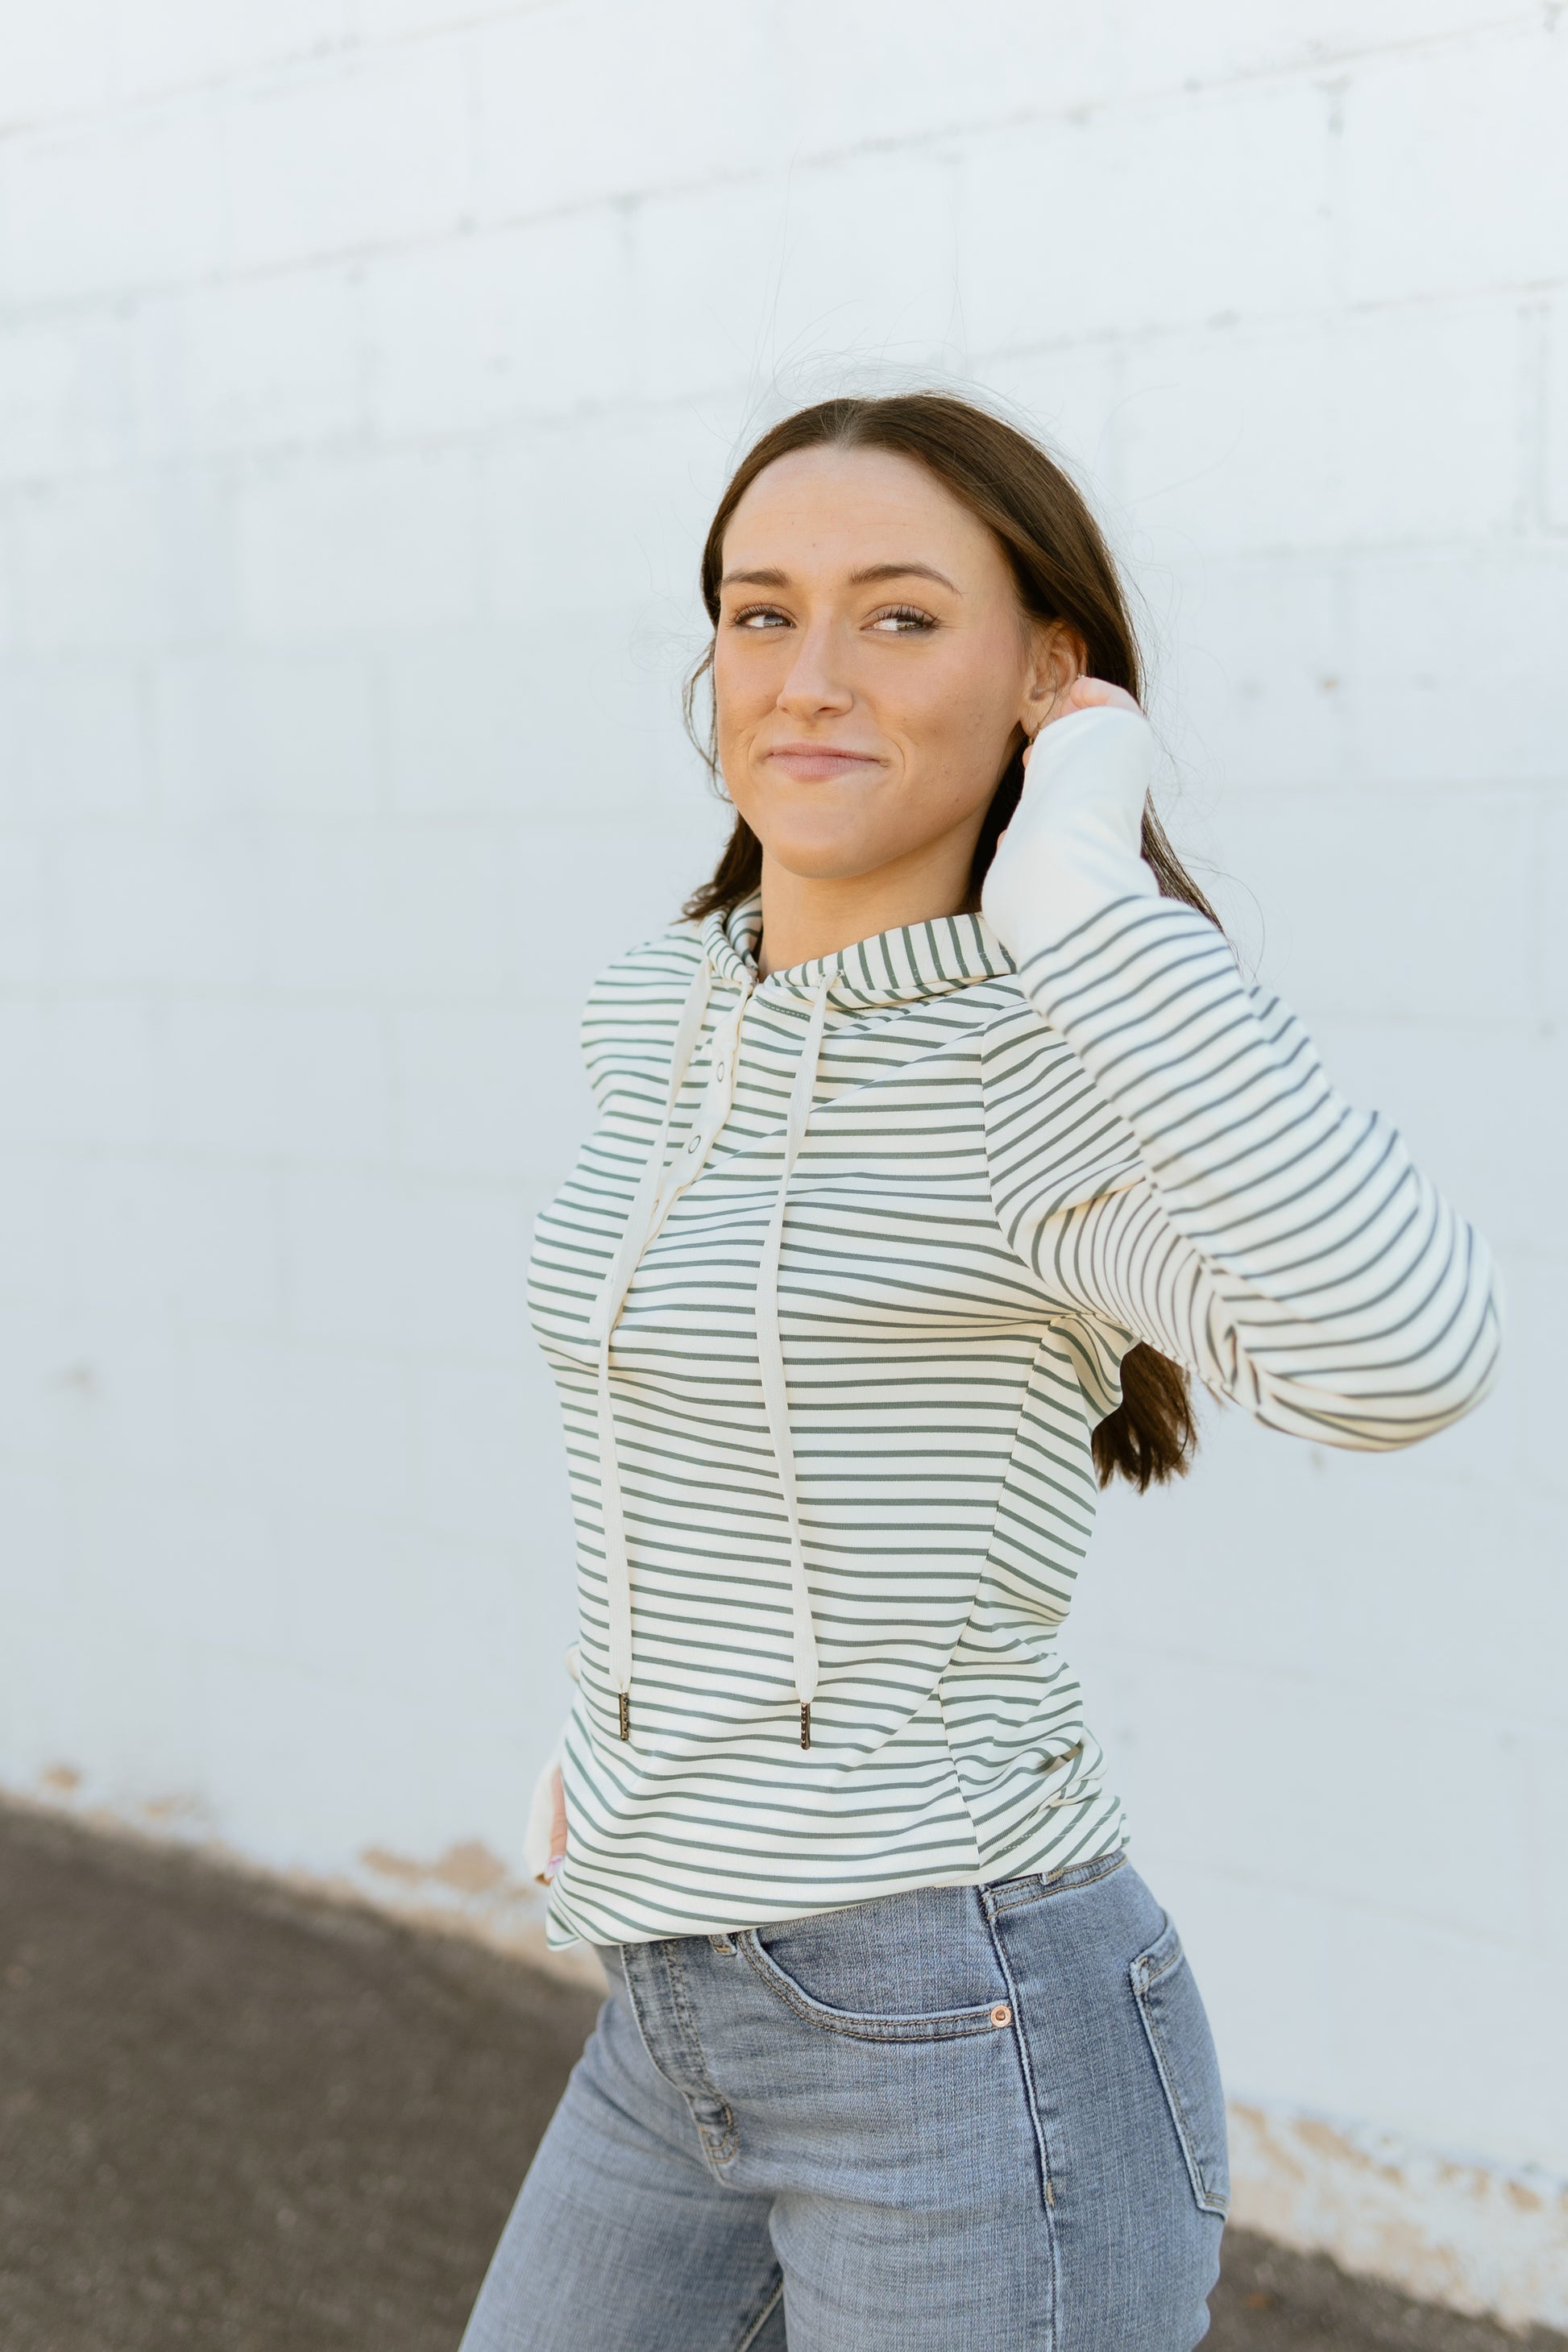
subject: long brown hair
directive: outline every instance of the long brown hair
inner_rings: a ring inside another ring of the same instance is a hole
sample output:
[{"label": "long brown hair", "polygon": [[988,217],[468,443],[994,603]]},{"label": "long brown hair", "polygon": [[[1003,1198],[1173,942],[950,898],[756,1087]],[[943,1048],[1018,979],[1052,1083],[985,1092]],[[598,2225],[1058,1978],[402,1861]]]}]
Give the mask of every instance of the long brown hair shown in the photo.
[{"label": "long brown hair", "polygon": [[[1024,611],[1037,621],[1062,624],[1079,642],[1086,671],[1142,698],[1142,666],[1121,582],[1099,526],[1071,478],[1026,434],[981,408],[950,394],[924,392],[878,397],[837,397],[801,410],[765,432],[739,464],[720,501],[703,548],[700,581],[704,606],[717,629],[724,538],[739,502],[763,470],[784,456],[811,447],[883,449],[922,464],[993,533],[1008,559]],[[1119,1473],[1141,1491],[1186,1471],[1197,1440],[1187,1371],[1140,1342],[1121,1361],[1122,1402],[1092,1433],[1093,1459],[1100,1486]],[[683,912],[694,921],[728,909],[761,887],[763,851],[758,838],[738,814],[714,874],[687,900]],[[1025,774],[1021,729],[982,826],[971,874],[971,902],[975,905],[998,840],[1017,805]],[[1162,891],[1217,920],[1204,894],[1180,864],[1151,805],[1144,806],[1142,851]],[[716,708],[704,734],[698,730],[695,698],[715,658],[712,641],[686,680],[683,702],[688,730],[720,791]]]}]

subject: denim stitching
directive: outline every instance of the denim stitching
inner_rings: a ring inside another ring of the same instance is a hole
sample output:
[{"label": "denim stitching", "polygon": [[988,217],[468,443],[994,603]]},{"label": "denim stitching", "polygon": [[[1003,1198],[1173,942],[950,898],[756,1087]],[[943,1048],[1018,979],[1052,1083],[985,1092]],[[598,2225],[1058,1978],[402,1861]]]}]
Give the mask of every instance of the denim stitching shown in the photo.
[{"label": "denim stitching", "polygon": [[996,1924],[998,1906],[989,1898],[993,1890],[982,1890],[983,1908],[995,1957],[1008,1989],[1013,2014],[1013,2040],[1016,2050],[1026,2100],[1036,2140],[1043,2215],[1047,2237],[1052,2302],[1047,2315],[1046,2352],[1055,2352],[1058,2340],[1058,2316],[1062,2301],[1061,2258],[1055,2220],[1054,2197],[1047,2142],[1038,2105],[1035,2072],[1016,1984]]},{"label": "denim stitching", "polygon": [[1024,1891],[1010,1895],[1005,1892],[1006,1881],[986,1889],[998,1911],[1007,1911],[1098,1883],[1125,1864],[1128,1858],[1124,1850],[1115,1853],[1016,1883]]},{"label": "denim stitching", "polygon": [[748,2347],[754,2344],[763,2328],[778,2306],[784,2293],[784,2282],[781,2276],[778,2284],[753,2322],[749,2325],[735,2348],[735,2352],[748,2352]]},{"label": "denim stitching", "polygon": [[706,2084],[724,2119],[724,2131],[721,2138],[704,2123],[692,2104],[693,2095],[681,2086],[706,2155],[715,2166],[730,2163],[735,2154],[738,2139],[732,2111],[713,2083],[703,2051],[687,1987],[679,1942],[671,1941],[665,1948],[672,2005],[696,2073]]},{"label": "denim stitching", "polygon": [[998,2031],[992,2015],[992,2004],[925,2017],[885,2018],[835,2011],[805,1995],[757,1943],[755,1930],[747,1930],[737,1940],[737,1946],[765,1986],[802,2021],[847,2038],[876,2042],[900,2042],[963,2038]]},{"label": "denim stitching", "polygon": [[1131,1965],[1129,1972],[1135,2001],[1164,2096],[1181,2147],[1195,2201],[1201,2210],[1224,2219],[1228,2214],[1230,2199],[1209,2188],[1204,2177],[1189,2124],[1168,2068],[1161,2037],[1145,1999],[1149,1991],[1185,1958],[1179,1937],[1173,1935],[1172,1955],[1157,1971],[1149,1966],[1149,1954],[1140,1955]]}]

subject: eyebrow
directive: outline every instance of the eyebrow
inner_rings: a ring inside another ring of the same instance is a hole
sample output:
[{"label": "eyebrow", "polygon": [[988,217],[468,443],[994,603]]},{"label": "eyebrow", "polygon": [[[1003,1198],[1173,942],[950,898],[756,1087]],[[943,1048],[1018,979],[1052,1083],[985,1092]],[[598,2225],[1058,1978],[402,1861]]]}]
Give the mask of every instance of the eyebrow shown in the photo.
[{"label": "eyebrow", "polygon": [[[954,583],[933,566],[917,562],[889,562],[861,568],[849,575],[850,584],[858,585],[913,577],[929,579],[948,588],[954,594],[963,594]],[[783,588],[788,585],[788,574],[774,567],[731,571],[723,575],[721,586],[743,584],[755,586]]]}]

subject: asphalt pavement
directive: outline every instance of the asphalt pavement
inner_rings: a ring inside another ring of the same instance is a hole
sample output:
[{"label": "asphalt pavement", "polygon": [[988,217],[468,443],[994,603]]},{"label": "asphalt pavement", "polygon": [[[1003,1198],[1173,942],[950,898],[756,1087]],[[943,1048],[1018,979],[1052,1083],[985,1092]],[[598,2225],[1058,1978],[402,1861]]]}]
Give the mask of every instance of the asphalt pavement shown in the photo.
[{"label": "asphalt pavement", "polygon": [[[414,1932],[376,1915],[308,1899],[184,1855],[120,1841],[45,1814],[0,1809],[0,2347],[23,2352],[453,2352],[496,2235],[595,2011],[594,1996],[453,1937]],[[1528,2340],[1420,2305],[1231,2230],[1208,2344],[1213,2352],[1568,2352],[1568,2338],[1538,2332]]]}]

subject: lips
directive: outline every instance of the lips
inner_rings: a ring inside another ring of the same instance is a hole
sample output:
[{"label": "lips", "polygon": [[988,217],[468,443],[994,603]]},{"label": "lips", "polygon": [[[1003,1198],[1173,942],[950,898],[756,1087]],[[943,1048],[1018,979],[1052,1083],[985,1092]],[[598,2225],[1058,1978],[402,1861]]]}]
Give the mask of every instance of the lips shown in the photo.
[{"label": "lips", "polygon": [[780,767],[795,780],[805,782],[835,781],[856,772],[868,771],[882,764],[874,755],[855,752],[826,745],[800,743],[775,746],[766,755],[769,761]]}]

